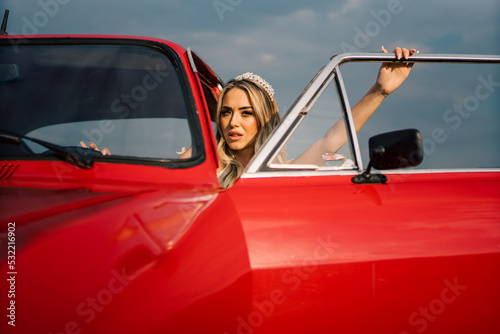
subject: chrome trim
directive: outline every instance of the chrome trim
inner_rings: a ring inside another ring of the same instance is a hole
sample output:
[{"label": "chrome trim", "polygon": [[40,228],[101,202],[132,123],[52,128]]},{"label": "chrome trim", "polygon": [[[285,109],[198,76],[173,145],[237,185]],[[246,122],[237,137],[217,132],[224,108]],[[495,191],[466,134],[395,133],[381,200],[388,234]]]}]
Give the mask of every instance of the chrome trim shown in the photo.
[{"label": "chrome trim", "polygon": [[320,168],[316,165],[312,164],[298,164],[294,165],[288,164],[271,164],[273,163],[269,164],[269,169],[274,170],[317,170]]},{"label": "chrome trim", "polygon": [[193,73],[197,73],[198,71],[197,67],[196,67],[192,53],[193,52],[191,48],[189,46],[187,50],[187,54],[189,62],[189,63],[193,72]]},{"label": "chrome trim", "polygon": [[[400,62],[429,63],[438,63],[442,62],[451,63],[500,63],[500,55],[485,55],[463,54],[454,55],[446,54],[417,54],[408,59],[401,59]],[[336,55],[331,58],[331,62],[336,62],[339,66],[347,62],[378,62],[388,60],[394,60],[394,55],[391,53],[346,53],[342,54]]]},{"label": "chrome trim", "polygon": [[347,140],[351,148],[351,152],[354,157],[356,166],[358,171],[362,170],[363,166],[362,161],[361,152],[356,132],[354,121],[352,115],[351,109],[346,90],[340,71],[338,64],[335,68],[335,72],[337,73],[336,80],[337,86],[340,91],[339,94],[340,101],[342,105],[344,114],[344,119],[347,122],[346,127],[348,138],[351,138],[353,140]]},{"label": "chrome trim", "polygon": [[312,106],[311,102],[316,101],[319,97],[318,92],[324,90],[329,82],[333,79],[333,70],[335,67],[332,61],[322,69],[306,88],[298,99],[285,115],[283,119],[276,129],[249,163],[244,173],[256,173],[260,171],[261,167],[265,168],[265,162],[269,163],[274,160],[270,159],[271,155],[276,156],[286,140],[291,133],[291,126],[297,122],[297,118],[302,114],[306,114]]},{"label": "chrome trim", "polygon": [[272,167],[272,163],[276,158],[285,145],[285,144],[293,133],[294,133],[297,127],[301,124],[305,117],[323,93],[335,76],[335,73],[332,72],[330,76],[323,82],[319,88],[312,96],[302,110],[299,112],[298,117],[295,118],[291,126],[289,126],[284,136],[280,140],[278,146],[275,146],[274,152],[268,160],[267,158],[268,163],[261,166],[261,171],[265,171],[274,169],[277,167]]},{"label": "chrome trim", "polygon": [[[342,64],[350,62],[372,62],[395,61],[393,53],[346,53],[333,56],[329,62],[318,72],[284,116],[282,121],[270,137],[249,163],[241,178],[262,177],[268,177],[266,176],[254,175],[261,172],[270,176],[275,176],[280,173],[266,167],[271,163],[295,128],[300,122],[299,116],[308,112],[318,97],[319,90],[325,87],[329,80],[336,79],[343,87],[343,83],[339,70],[336,76],[334,71],[339,68]],[[417,54],[408,59],[395,60],[400,62],[427,63],[438,63],[442,62],[451,63],[500,63],[500,56],[496,55],[485,55],[463,54],[456,55],[444,54]],[[352,131],[353,122],[349,104],[344,88],[342,88],[342,98],[344,101],[344,107],[349,125],[351,149],[354,149],[354,154],[359,170],[362,170],[362,164],[357,135]],[[287,170],[285,176],[291,176],[297,174]],[[318,170],[312,175],[322,175],[323,173]],[[298,175],[309,175],[302,172]],[[401,173],[400,169],[394,173]],[[446,170],[439,170],[440,173]]]},{"label": "chrome trim", "polygon": [[289,137],[293,134],[295,130],[302,122],[306,113],[300,113],[298,117],[294,119],[286,129],[284,129],[284,133],[283,135],[275,145],[275,149],[269,151],[270,156],[269,159],[265,159],[269,163],[261,165],[260,171],[265,171],[274,168],[270,167],[274,163],[272,163],[276,158],[283,148],[285,144]]},{"label": "chrome trim", "polygon": [[[341,176],[358,175],[359,173],[355,170],[346,170],[342,171],[334,170],[319,170],[291,170],[269,171],[254,174],[246,173],[241,176],[242,179],[264,178],[287,177],[300,177],[323,176]],[[500,173],[500,168],[490,168],[482,169],[466,168],[464,169],[437,169],[407,170],[401,169],[397,170],[377,171],[376,173],[391,175],[406,174],[404,175],[423,174],[439,174],[462,173],[489,173],[493,172]]]},{"label": "chrome trim", "polygon": [[269,171],[292,170],[325,171],[358,171],[358,169],[347,166],[319,166],[312,164],[274,164],[272,163],[268,165]]},{"label": "chrome trim", "polygon": [[242,179],[265,178],[286,177],[301,177],[308,176],[306,177],[315,176],[338,176],[343,175],[350,176],[359,175],[358,171],[354,170],[337,171],[313,170],[270,170],[265,172],[250,174],[251,173],[246,173],[241,176]]}]

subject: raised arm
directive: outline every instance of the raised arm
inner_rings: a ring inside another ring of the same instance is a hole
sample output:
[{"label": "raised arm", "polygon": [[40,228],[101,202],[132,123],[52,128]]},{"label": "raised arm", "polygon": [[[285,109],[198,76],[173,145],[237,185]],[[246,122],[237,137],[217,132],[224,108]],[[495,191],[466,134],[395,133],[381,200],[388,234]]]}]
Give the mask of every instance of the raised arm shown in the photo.
[{"label": "raised arm", "polygon": [[[380,105],[387,96],[393,92],[403,83],[410,73],[413,63],[391,63],[382,63],[379,70],[376,82],[356,105],[352,109],[352,114],[356,132],[360,129]],[[324,165],[323,154],[337,152],[347,141],[347,135],[343,119],[339,119],[327,132],[321,139],[316,142],[297,158],[290,162],[297,164],[314,164],[319,166]],[[416,50],[396,47],[393,51],[397,59],[407,59],[419,51]],[[387,53],[388,52],[382,45],[382,52]]]}]

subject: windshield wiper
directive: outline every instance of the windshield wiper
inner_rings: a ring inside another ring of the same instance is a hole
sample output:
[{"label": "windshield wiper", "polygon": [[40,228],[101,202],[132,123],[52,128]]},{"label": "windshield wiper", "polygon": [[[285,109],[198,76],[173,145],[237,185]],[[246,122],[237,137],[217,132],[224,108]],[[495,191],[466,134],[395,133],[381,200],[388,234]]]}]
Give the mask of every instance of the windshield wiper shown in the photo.
[{"label": "windshield wiper", "polygon": [[64,161],[68,163],[84,169],[88,169],[92,167],[94,163],[93,155],[84,153],[89,149],[78,150],[74,148],[61,146],[53,143],[48,142],[38,139],[2,130],[0,130],[0,142],[7,143],[15,145],[21,145],[23,139],[27,140],[40,145],[47,148],[53,152],[59,158]]}]

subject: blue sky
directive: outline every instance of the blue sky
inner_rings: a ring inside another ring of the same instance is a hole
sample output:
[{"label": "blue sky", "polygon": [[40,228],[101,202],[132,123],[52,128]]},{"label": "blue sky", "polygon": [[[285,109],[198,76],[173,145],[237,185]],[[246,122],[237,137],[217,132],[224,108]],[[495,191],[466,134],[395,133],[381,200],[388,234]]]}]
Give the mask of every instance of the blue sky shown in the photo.
[{"label": "blue sky", "polygon": [[195,1],[177,0],[105,0],[1,0],[0,10],[10,9],[8,29],[9,33],[66,34],[73,33],[84,34],[88,33],[150,36],[171,40],[185,47],[191,47],[225,80],[247,71],[258,73],[269,81],[275,89],[280,108],[286,110],[320,67],[326,63],[331,56],[352,47],[362,51],[379,51],[382,44],[391,50],[396,45],[415,47],[426,53],[461,53],[500,54],[500,2],[496,0],[418,0],[390,0],[386,1],[358,0],[314,0],[310,1],[282,0],[199,0]]}]

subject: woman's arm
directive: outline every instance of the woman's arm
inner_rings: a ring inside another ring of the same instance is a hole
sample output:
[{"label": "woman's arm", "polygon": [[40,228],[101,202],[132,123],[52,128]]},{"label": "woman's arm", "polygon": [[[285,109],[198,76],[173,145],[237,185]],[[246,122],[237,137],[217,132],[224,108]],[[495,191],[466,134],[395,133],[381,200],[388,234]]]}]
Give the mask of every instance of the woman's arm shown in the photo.
[{"label": "woman's arm", "polygon": [[[380,67],[376,82],[358,103],[351,109],[356,132],[360,129],[380,105],[387,96],[393,92],[403,83],[410,73],[413,63],[383,63]],[[347,135],[344,120],[340,118],[327,132],[324,136],[310,147],[298,157],[289,163],[298,164],[314,164],[319,166],[324,165],[323,154],[337,152],[347,141]],[[393,51],[397,59],[405,59],[419,52],[414,49],[401,48],[397,47]],[[382,45],[382,51],[387,54],[388,52]]]}]

